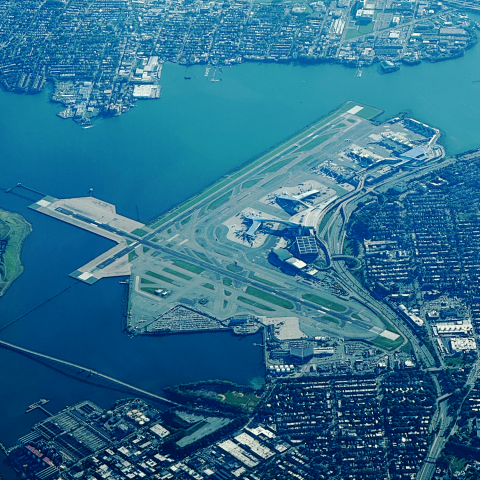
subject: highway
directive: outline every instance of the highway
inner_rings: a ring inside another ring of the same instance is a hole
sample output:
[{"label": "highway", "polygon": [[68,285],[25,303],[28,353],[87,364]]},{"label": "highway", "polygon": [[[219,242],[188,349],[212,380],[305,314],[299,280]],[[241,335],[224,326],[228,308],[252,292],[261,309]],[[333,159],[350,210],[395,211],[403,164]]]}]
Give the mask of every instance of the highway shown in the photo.
[{"label": "highway", "polygon": [[[431,170],[439,168],[450,163],[451,159],[444,160],[444,151],[441,146],[441,156],[423,166],[411,171],[401,171],[386,180],[381,181],[377,184],[366,189],[364,188],[367,171],[360,177],[356,190],[340,198],[329,206],[324,212],[324,216],[333,212],[327,223],[318,236],[326,238],[323,243],[331,256],[343,255],[343,243],[346,231],[345,229],[351,212],[360,199],[381,187],[385,189],[401,180],[407,180],[422,175]],[[422,359],[427,368],[435,366],[435,360],[425,345],[420,345],[419,341],[404,322],[400,320],[394,312],[381,303],[375,300],[353,277],[343,262],[335,262],[334,270],[338,276],[339,281],[346,290],[359,296],[368,307],[378,315],[381,313],[392,322],[411,343],[418,359]],[[438,132],[434,138],[438,139]],[[352,207],[348,208],[349,203]]]},{"label": "highway", "polygon": [[[421,470],[418,475],[418,480],[430,480],[434,472],[437,460],[442,450],[450,435],[455,431],[456,421],[448,434],[447,431],[453,419],[449,417],[447,412],[448,404],[445,400],[452,394],[450,393],[444,395],[437,400],[439,408],[438,410],[439,422],[439,430],[431,446],[427,457]],[[472,367],[467,380],[465,386],[472,387],[478,378],[480,371],[480,359],[477,360]]]},{"label": "highway", "polygon": [[430,447],[427,457],[425,458],[421,469],[417,475],[417,480],[430,480],[434,473],[436,466],[436,462],[448,439],[446,432],[451,422],[451,418],[447,414],[448,404],[446,401],[437,401],[438,423],[438,431]]}]

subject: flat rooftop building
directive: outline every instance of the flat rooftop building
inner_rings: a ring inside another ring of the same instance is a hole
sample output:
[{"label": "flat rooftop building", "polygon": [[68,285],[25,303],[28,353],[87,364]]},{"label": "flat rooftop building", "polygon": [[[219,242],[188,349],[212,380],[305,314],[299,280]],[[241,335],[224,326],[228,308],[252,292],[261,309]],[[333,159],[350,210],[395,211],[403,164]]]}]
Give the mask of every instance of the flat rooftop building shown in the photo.
[{"label": "flat rooftop building", "polygon": [[296,342],[295,344],[290,346],[290,355],[294,357],[296,357],[303,360],[304,359],[313,356],[314,352],[314,347],[313,345],[308,343],[309,342]]},{"label": "flat rooftop building", "polygon": [[300,236],[296,238],[296,244],[298,251],[300,255],[310,255],[318,253],[318,247],[315,236],[311,235],[307,236]]}]

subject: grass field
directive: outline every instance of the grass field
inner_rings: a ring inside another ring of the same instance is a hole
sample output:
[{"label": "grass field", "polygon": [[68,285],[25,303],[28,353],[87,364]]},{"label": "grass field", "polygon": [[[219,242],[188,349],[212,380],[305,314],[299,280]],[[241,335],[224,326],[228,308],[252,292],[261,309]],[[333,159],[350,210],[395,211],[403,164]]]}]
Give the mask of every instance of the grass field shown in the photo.
[{"label": "grass field", "polygon": [[202,252],[193,251],[196,256],[202,260],[207,263],[212,263],[210,259]]},{"label": "grass field", "polygon": [[446,357],[445,364],[448,366],[454,367],[458,367],[463,365],[463,358],[461,357],[448,357],[447,359]]},{"label": "grass field", "polygon": [[356,28],[349,27],[345,36],[345,40],[349,40],[360,36],[363,34]]},{"label": "grass field", "polygon": [[314,155],[310,155],[308,156],[296,164],[296,166],[301,166],[306,164],[312,161],[314,157]]},{"label": "grass field", "polygon": [[386,329],[398,335],[400,335],[400,338],[402,338],[398,330],[397,329],[391,322],[381,315],[378,315],[377,313],[377,317],[383,324],[385,329]]},{"label": "grass field", "polygon": [[129,252],[128,257],[128,261],[131,262],[137,258],[138,256],[138,255],[134,249],[133,251]]},{"label": "grass field", "polygon": [[224,294],[227,296],[231,296],[232,294],[233,293],[227,290],[224,290]]},{"label": "grass field", "polygon": [[378,336],[373,340],[369,342],[376,346],[387,350],[393,350],[398,347],[402,344],[404,340],[401,336],[394,341],[391,340],[380,336]]},{"label": "grass field", "polygon": [[411,342],[408,342],[400,348],[400,351],[403,352],[410,354],[412,351],[412,347],[410,343]]},{"label": "grass field", "polygon": [[215,289],[214,285],[209,283],[206,283],[201,285],[206,288],[211,290],[215,290]]},{"label": "grass field", "polygon": [[242,302],[253,306],[259,309],[267,311],[275,311],[274,309],[260,303],[256,302],[253,300],[246,297],[240,296],[239,295],[236,299]]},{"label": "grass field", "polygon": [[224,277],[222,281],[225,286],[231,286],[233,282],[232,279],[228,278],[229,277]]},{"label": "grass field", "polygon": [[274,287],[281,287],[281,286],[270,281],[257,276],[253,273],[250,273],[249,276],[251,279],[269,286]]},{"label": "grass field", "polygon": [[228,202],[233,192],[233,190],[226,193],[211,203],[208,207],[209,211],[215,209]]},{"label": "grass field", "polygon": [[331,323],[338,324],[336,325],[340,324],[340,321],[337,319],[333,317],[328,316],[325,316],[321,317],[321,320],[327,321]]},{"label": "grass field", "polygon": [[347,308],[335,302],[325,299],[314,294],[305,294],[301,297],[308,301],[312,302],[329,309],[335,311],[339,313],[346,312]]},{"label": "grass field", "polygon": [[291,157],[277,162],[271,165],[261,172],[263,174],[267,174],[271,173],[276,172],[285,166],[293,161],[296,157]]},{"label": "grass field", "polygon": [[146,271],[145,274],[158,279],[159,280],[163,281],[170,284],[174,284],[174,283],[173,279],[171,279],[162,275],[156,273],[151,271]]},{"label": "grass field", "polygon": [[346,255],[353,256],[354,251],[353,248],[355,240],[346,237],[343,244],[343,254]]},{"label": "grass field", "polygon": [[8,212],[0,209],[0,240],[6,241],[3,252],[0,255],[0,297],[4,294],[14,280],[22,274],[23,268],[20,255],[25,238],[29,235],[32,230],[30,224],[24,220],[24,218],[18,214]]},{"label": "grass field", "polygon": [[183,269],[191,272],[195,274],[199,274],[203,272],[205,270],[202,268],[182,260],[181,260],[176,259],[172,261],[173,265]]},{"label": "grass field", "polygon": [[141,278],[140,281],[141,284],[153,284],[156,283],[152,281],[144,278]]},{"label": "grass field", "polygon": [[189,276],[182,273],[166,267],[166,268],[162,269],[166,272],[181,278],[185,280],[190,280],[193,278]]},{"label": "grass field", "polygon": [[374,28],[374,23],[373,21],[366,25],[360,25],[358,29],[358,30],[362,36],[363,35],[368,34],[372,32]]},{"label": "grass field", "polygon": [[460,472],[464,470],[467,463],[467,459],[463,458],[460,459],[456,457],[454,457],[451,462],[451,468],[454,473]]},{"label": "grass field", "polygon": [[363,109],[356,113],[355,115],[362,118],[366,119],[370,119],[375,117],[382,113],[383,113],[383,111],[374,107],[368,106],[364,106]]},{"label": "grass field", "polygon": [[136,229],[131,232],[132,234],[137,236],[142,237],[148,233],[148,232],[142,229],[138,228],[139,229]]},{"label": "grass field", "polygon": [[189,223],[191,219],[191,216],[190,216],[186,218],[181,221],[181,225],[185,225]]},{"label": "grass field", "polygon": [[255,394],[246,394],[239,392],[233,391],[229,391],[225,393],[220,395],[219,394],[220,399],[224,402],[235,406],[239,406],[250,410],[256,407],[260,400]]},{"label": "grass field", "polygon": [[250,188],[256,184],[262,179],[260,178],[257,179],[249,180],[243,183],[241,188],[243,189],[247,189]]},{"label": "grass field", "polygon": [[328,222],[333,214],[333,210],[331,211],[329,211],[322,219],[318,228],[318,232],[321,232]]},{"label": "grass field", "polygon": [[260,299],[287,309],[293,309],[294,307],[293,303],[285,299],[281,298],[253,287],[247,286],[246,293],[252,296],[256,297]]},{"label": "grass field", "polygon": [[335,133],[329,133],[327,134],[321,135],[315,138],[311,141],[306,144],[297,151],[301,152],[313,149],[322,143],[323,143],[335,135]]},{"label": "grass field", "polygon": [[243,268],[237,265],[231,264],[230,263],[227,267],[228,270],[234,273],[238,273],[242,271],[243,269]]}]

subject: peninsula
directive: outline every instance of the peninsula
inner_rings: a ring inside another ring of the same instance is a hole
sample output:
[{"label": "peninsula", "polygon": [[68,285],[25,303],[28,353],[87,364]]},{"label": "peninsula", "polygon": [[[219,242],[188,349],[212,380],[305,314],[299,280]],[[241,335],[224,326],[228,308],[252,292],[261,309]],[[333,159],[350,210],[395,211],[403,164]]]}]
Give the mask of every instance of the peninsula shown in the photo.
[{"label": "peninsula", "polygon": [[0,297],[4,295],[6,291],[15,280],[22,274],[23,268],[20,256],[23,243],[25,239],[32,230],[30,224],[23,219],[19,214],[13,213],[0,209]]}]

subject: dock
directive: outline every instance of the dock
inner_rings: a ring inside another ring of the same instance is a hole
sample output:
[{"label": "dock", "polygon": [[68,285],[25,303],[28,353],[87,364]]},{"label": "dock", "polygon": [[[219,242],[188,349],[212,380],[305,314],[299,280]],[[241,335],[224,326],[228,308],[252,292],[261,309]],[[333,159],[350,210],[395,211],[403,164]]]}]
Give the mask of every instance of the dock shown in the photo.
[{"label": "dock", "polygon": [[25,413],[29,413],[35,410],[35,409],[39,409],[49,416],[53,416],[53,414],[47,410],[44,406],[46,404],[50,402],[50,400],[46,399],[40,399],[39,401],[34,403],[29,406],[25,412]]}]

